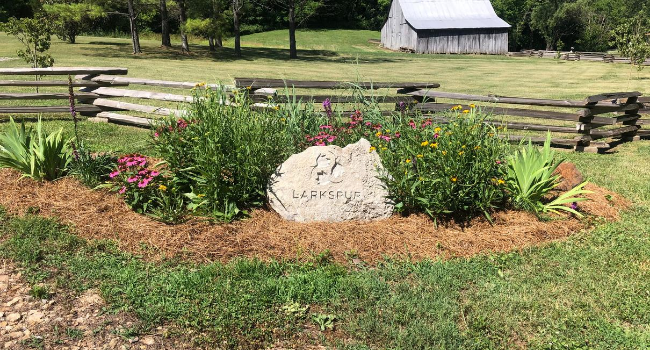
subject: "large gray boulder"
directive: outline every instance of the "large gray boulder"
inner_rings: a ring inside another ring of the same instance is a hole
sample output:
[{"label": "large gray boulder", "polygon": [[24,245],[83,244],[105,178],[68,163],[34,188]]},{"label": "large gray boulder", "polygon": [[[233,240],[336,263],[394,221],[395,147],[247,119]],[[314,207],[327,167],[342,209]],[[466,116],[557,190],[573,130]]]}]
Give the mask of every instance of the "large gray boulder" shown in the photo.
[{"label": "large gray boulder", "polygon": [[370,149],[371,145],[365,138],[343,148],[336,146],[313,146],[298,154],[294,154],[278,168],[269,181],[267,192],[271,207],[287,220],[302,222],[335,222],[351,220],[365,221],[388,218],[393,214],[393,203],[387,198],[388,192],[384,187],[383,183],[378,177],[385,172],[378,154]]}]

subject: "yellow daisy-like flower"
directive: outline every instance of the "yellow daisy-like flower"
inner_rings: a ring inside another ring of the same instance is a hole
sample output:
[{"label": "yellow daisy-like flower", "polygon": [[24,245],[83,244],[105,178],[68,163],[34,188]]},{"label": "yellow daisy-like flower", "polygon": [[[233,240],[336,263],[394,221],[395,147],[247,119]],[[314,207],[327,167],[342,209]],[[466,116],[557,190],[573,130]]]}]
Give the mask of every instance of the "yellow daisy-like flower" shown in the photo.
[{"label": "yellow daisy-like flower", "polygon": [[424,178],[423,177],[419,177],[419,181],[424,181]]},{"label": "yellow daisy-like flower", "polygon": [[198,194],[197,196],[198,198],[202,198],[205,197],[205,194]]},{"label": "yellow daisy-like flower", "polygon": [[473,109],[477,107],[476,106],[475,104],[470,104],[469,107]]},{"label": "yellow daisy-like flower", "polygon": [[439,133],[441,130],[441,128],[440,127],[436,127],[434,130],[435,133]]},{"label": "yellow daisy-like flower", "polygon": [[457,153],[459,154],[457,155],[462,156],[464,153],[464,151],[461,151]]},{"label": "yellow daisy-like flower", "polygon": [[422,147],[424,147],[430,144],[429,143],[428,141],[423,141],[421,144]]},{"label": "yellow daisy-like flower", "polygon": [[500,179],[496,182],[498,182],[498,184],[503,184],[506,182],[502,179]]},{"label": "yellow daisy-like flower", "polygon": [[247,86],[246,88],[247,90],[251,90],[253,88],[251,86]]},{"label": "yellow daisy-like flower", "polygon": [[465,149],[466,147],[466,145],[461,146],[462,149]]},{"label": "yellow daisy-like flower", "polygon": [[481,147],[479,146],[475,146],[474,149],[477,150],[481,149]]},{"label": "yellow daisy-like flower", "polygon": [[405,161],[406,163],[410,163],[411,161],[411,159],[406,159]]},{"label": "yellow daisy-like flower", "polygon": [[275,106],[274,109],[276,110],[280,110],[280,106]]},{"label": "yellow daisy-like flower", "polygon": [[456,177],[452,177],[451,180],[453,182],[457,182],[457,178]]},{"label": "yellow daisy-like flower", "polygon": [[418,158],[423,158],[423,155],[422,154],[418,154],[417,157]]},{"label": "yellow daisy-like flower", "polygon": [[382,147],[381,150],[383,151],[387,150],[387,147]]},{"label": "yellow daisy-like flower", "polygon": [[470,112],[470,111],[466,109],[461,112],[465,114],[466,114]]},{"label": "yellow daisy-like flower", "polygon": [[376,151],[376,147],[372,146],[371,148],[370,146],[369,152],[371,152]]},{"label": "yellow daisy-like flower", "polygon": [[161,184],[158,188],[158,189],[162,191],[166,191],[167,189],[167,187],[166,186]]},{"label": "yellow daisy-like flower", "polygon": [[375,135],[378,137],[382,135],[382,132],[378,131]]},{"label": "yellow daisy-like flower", "polygon": [[444,155],[448,154],[446,153],[448,152],[443,150],[442,153]]},{"label": "yellow daisy-like flower", "polygon": [[430,147],[435,148],[439,147],[438,146],[438,144],[436,143],[432,143],[431,142]]}]

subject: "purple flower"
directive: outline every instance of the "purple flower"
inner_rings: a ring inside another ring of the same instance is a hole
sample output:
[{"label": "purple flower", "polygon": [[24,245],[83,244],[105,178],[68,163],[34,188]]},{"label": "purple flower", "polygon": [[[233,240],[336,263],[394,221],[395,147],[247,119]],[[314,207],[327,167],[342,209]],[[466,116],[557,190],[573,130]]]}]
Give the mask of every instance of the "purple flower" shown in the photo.
[{"label": "purple flower", "polygon": [[570,206],[571,209],[576,210],[578,209],[578,205],[577,202],[572,202]]},{"label": "purple flower", "polygon": [[333,114],[330,98],[326,98],[324,102],[323,100],[323,107],[327,115],[327,116],[331,118]]}]

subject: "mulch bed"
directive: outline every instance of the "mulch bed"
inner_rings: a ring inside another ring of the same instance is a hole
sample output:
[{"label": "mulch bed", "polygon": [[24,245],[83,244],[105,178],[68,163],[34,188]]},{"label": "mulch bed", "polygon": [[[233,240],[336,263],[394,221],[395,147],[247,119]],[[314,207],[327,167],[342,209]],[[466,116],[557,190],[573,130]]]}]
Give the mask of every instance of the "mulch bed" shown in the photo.
[{"label": "mulch bed", "polygon": [[[177,225],[167,225],[131,211],[117,195],[106,191],[91,190],[72,178],[40,183],[27,178],[20,179],[20,174],[10,169],[0,169],[0,204],[13,214],[23,214],[29,207],[38,208],[40,215],[59,218],[62,223],[72,225],[76,234],[87,239],[114,239],[122,249],[153,259],[176,257],[197,262],[218,261],[226,262],[238,257],[253,257],[265,260],[297,259],[303,260],[326,250],[331,252],[336,261],[345,262],[353,256],[367,263],[373,264],[388,257],[409,258],[413,260],[472,256],[481,253],[517,250],[544,242],[561,239],[587,227],[591,221],[567,217],[559,220],[541,221],[529,213],[513,211],[498,212],[493,215],[494,226],[481,217],[463,225],[453,222],[439,223],[437,227],[430,218],[423,215],[400,216],[396,215],[389,219],[371,222],[323,223],[298,223],[286,221],[270,210],[255,210],[249,219],[230,224],[212,224],[196,220]],[[595,193],[589,195],[590,201],[580,203],[580,210],[586,214],[611,220],[617,220],[619,211],[630,204],[617,194],[591,184],[587,188]]]}]

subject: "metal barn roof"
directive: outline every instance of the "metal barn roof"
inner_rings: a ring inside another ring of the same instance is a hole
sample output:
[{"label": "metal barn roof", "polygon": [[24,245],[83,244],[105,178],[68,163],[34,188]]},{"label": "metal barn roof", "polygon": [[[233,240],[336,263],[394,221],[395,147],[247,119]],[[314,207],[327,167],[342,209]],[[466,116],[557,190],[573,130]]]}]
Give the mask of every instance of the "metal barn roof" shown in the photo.
[{"label": "metal barn roof", "polygon": [[489,0],[397,0],[401,6],[404,16],[408,23],[416,29],[488,28],[508,28],[511,26],[497,16]]}]

